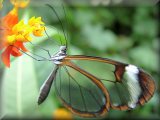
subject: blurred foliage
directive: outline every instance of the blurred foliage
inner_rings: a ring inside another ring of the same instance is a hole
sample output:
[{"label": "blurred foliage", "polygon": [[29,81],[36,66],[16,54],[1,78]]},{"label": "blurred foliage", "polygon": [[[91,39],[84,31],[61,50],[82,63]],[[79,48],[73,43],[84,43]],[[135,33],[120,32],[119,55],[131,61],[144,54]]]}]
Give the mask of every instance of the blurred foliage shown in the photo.
[{"label": "blurred foliage", "polygon": [[[111,110],[106,117],[111,118],[156,118],[160,118],[160,101],[159,97],[160,89],[160,83],[158,67],[158,52],[159,48],[158,41],[158,28],[159,24],[158,15],[158,7],[156,6],[151,7],[145,6],[124,7],[120,6],[76,6],[72,5],[65,9],[65,14],[62,8],[56,8],[59,17],[62,22],[66,32],[65,36],[67,37],[69,46],[68,50],[68,54],[80,54],[97,56],[111,58],[115,60],[137,65],[150,73],[155,80],[157,87],[156,93],[150,101],[142,107],[139,107],[134,110],[125,112],[121,111]],[[10,69],[4,67],[2,63],[0,63],[0,79],[1,99],[0,115],[2,111],[4,115],[12,117],[52,117],[55,110],[62,106],[59,100],[55,95],[53,87],[46,101],[41,106],[36,106],[39,88],[50,73],[54,66],[52,62],[38,62],[25,55],[17,59],[13,59],[11,65]],[[58,49],[57,42],[64,41],[64,35],[61,24],[51,9],[43,4],[37,4],[31,2],[30,6],[24,10],[20,10],[21,19],[26,14],[29,16],[42,16],[42,18],[45,22],[47,26],[47,32],[50,38],[46,36],[39,39],[35,38],[34,43],[50,51],[50,53],[55,53]],[[42,56],[49,57],[47,53],[37,47],[30,44],[26,46],[33,50],[32,52]],[[7,13],[11,7],[7,3],[3,3],[3,10]],[[51,1],[49,4],[54,5]],[[61,29],[61,31],[57,30]]]}]

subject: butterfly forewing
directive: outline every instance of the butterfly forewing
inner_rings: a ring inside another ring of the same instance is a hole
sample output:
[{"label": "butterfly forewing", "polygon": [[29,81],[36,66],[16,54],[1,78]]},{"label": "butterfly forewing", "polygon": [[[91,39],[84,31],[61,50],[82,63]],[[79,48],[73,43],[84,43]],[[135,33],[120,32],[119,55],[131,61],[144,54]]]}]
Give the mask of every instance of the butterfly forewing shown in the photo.
[{"label": "butterfly forewing", "polygon": [[77,114],[82,116],[89,117],[99,116],[104,113],[108,111],[109,107],[109,98],[108,94],[106,95],[107,94],[103,92],[101,87],[97,86],[93,81],[86,76],[82,74],[78,71],[70,67],[64,65],[60,67],[57,73],[56,78],[54,85],[55,85],[56,92],[66,107],[70,109],[73,112]]},{"label": "butterfly forewing", "polygon": [[110,96],[111,107],[114,109],[125,110],[135,108],[138,104],[142,105],[146,102],[151,98],[153,94],[155,89],[155,85],[153,79],[146,73],[142,70],[133,65],[130,65],[107,59],[95,57],[85,56],[67,56],[64,61],[68,61],[69,60],[97,78],[100,82],[101,81],[107,90],[109,92]]},{"label": "butterfly forewing", "polygon": [[101,81],[107,90],[109,91],[110,95],[110,99],[112,104],[116,106],[120,105],[123,106],[121,105],[126,105],[129,100],[129,94],[128,90],[127,85],[124,84],[125,82],[124,80],[122,85],[122,83],[116,82],[115,74],[114,70],[115,72],[115,66],[111,64],[107,64],[102,62],[98,62],[87,60],[71,60],[72,62],[88,72],[97,77],[99,81]]}]

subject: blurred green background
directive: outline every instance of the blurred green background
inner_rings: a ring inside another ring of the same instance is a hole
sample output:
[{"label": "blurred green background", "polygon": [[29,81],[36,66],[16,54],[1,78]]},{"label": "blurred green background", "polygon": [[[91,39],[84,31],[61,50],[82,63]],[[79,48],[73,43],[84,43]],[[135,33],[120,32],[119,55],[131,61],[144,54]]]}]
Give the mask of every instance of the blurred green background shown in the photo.
[{"label": "blurred green background", "polygon": [[[158,6],[139,5],[129,6],[118,5],[108,6],[102,4],[96,5],[92,3],[88,5],[70,5],[65,9],[66,17],[65,15],[62,6],[57,8],[55,7],[65,29],[68,34],[67,37],[69,45],[68,54],[73,55],[83,54],[85,55],[98,56],[106,58],[110,58],[119,61],[133,64],[142,68],[153,76],[157,85],[156,92],[150,101],[142,107],[137,107],[136,109],[129,111],[122,111],[110,110],[106,118],[154,118],[160,118],[160,101],[159,97],[160,87],[159,70],[158,72],[159,64],[158,58],[159,42],[159,33],[158,29],[159,25],[158,12]],[[21,117],[25,118],[44,117],[53,118],[54,111],[63,106],[55,94],[53,88],[46,101],[40,106],[37,105],[37,100],[39,92],[39,88],[50,73],[54,65],[50,62],[38,62],[25,55],[23,56],[12,60],[10,68],[4,67],[3,63],[0,63],[0,101],[0,116]],[[52,40],[48,40],[47,36],[40,38],[34,38],[34,43],[46,49],[50,50],[50,52],[54,54],[58,50],[58,46],[54,39],[58,39],[63,36],[62,28],[60,22],[50,8],[44,5],[47,3],[54,6],[53,1],[38,1],[31,1],[30,5],[24,9],[20,9],[20,18],[26,19],[35,16],[41,16],[47,27],[47,32]],[[13,8],[9,2],[5,1],[3,4],[2,14],[4,15]],[[26,46],[34,51],[33,52],[39,55],[48,57],[45,52],[31,45]]]}]

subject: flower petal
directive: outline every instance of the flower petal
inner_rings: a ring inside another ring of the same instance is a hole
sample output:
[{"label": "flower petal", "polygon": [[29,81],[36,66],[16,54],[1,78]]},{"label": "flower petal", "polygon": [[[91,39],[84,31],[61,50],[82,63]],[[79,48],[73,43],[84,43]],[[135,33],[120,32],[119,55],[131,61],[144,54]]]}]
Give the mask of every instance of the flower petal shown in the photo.
[{"label": "flower petal", "polygon": [[23,44],[23,42],[17,41],[15,44],[16,47],[24,51],[25,52],[29,51],[27,49]]},{"label": "flower petal", "polygon": [[3,23],[5,27],[6,26],[8,28],[12,28],[14,25],[18,23],[18,10],[17,12],[18,9],[16,7],[14,8],[4,17],[3,17],[2,21],[5,23]]},{"label": "flower petal", "polygon": [[14,46],[11,52],[11,55],[15,57],[18,57],[22,55],[22,53],[16,48]]},{"label": "flower petal", "polygon": [[1,56],[2,62],[8,67],[10,67],[10,55],[12,50],[12,46],[8,46],[2,53]]},{"label": "flower petal", "polygon": [[7,42],[9,45],[13,45],[14,44],[16,40],[16,36],[14,35],[8,35],[7,38]]}]

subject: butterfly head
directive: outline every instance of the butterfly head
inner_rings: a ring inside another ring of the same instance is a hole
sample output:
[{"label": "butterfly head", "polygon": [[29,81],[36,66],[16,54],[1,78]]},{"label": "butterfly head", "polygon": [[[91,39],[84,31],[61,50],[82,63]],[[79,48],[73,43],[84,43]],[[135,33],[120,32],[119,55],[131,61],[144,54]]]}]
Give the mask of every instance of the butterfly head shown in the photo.
[{"label": "butterfly head", "polygon": [[59,52],[64,53],[66,54],[67,48],[66,46],[60,46],[60,48]]}]

